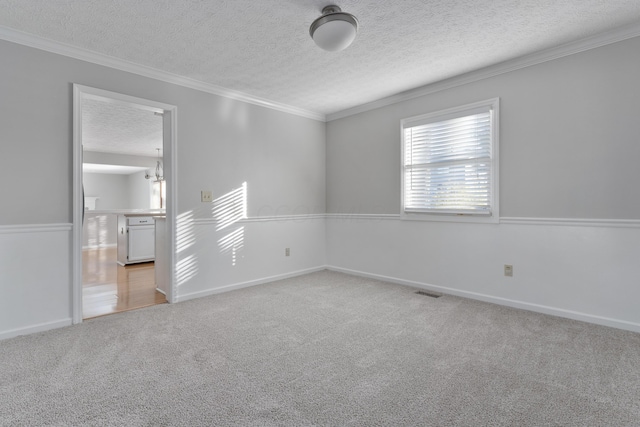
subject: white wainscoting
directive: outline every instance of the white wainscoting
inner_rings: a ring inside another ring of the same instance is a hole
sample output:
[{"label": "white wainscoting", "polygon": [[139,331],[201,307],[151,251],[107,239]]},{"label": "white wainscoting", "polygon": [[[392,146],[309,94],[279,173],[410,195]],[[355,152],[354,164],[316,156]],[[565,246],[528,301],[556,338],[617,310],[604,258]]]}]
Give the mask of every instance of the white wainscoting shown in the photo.
[{"label": "white wainscoting", "polygon": [[[386,215],[328,215],[326,223],[328,264],[330,269],[529,310],[640,332],[640,229],[637,221],[604,221],[552,219],[507,219],[501,224],[476,224],[412,221],[405,221]],[[503,264],[513,264],[514,277],[504,277]]]},{"label": "white wainscoting", "polygon": [[[308,273],[325,268],[325,215],[312,215],[254,218],[224,223],[203,219],[195,219],[183,214],[178,220],[177,302]],[[0,226],[0,290],[2,294],[0,301],[0,339],[71,325],[71,224]],[[290,256],[285,256],[285,248],[290,248]]]},{"label": "white wainscoting", "polygon": [[[502,224],[472,224],[401,221],[398,216],[343,214],[261,218],[245,219],[228,224],[181,215],[178,219],[177,301],[182,301],[320,270],[329,265],[331,269],[549,314],[640,332],[640,243],[640,229],[637,222],[506,219]],[[66,224],[0,226],[0,339],[71,325],[71,224]],[[514,277],[503,276],[503,264],[514,265]],[[285,248],[290,248],[290,257],[285,256]]]},{"label": "white wainscoting", "polygon": [[0,226],[0,339],[8,338],[47,330],[71,324],[71,224],[47,224],[38,225]]},{"label": "white wainscoting", "polygon": [[[188,218],[190,214],[183,214],[178,217],[177,259],[176,274],[177,301],[182,301],[308,273],[325,268],[325,215],[309,215],[249,218],[230,222]],[[285,248],[290,248],[290,256],[285,256]]]}]

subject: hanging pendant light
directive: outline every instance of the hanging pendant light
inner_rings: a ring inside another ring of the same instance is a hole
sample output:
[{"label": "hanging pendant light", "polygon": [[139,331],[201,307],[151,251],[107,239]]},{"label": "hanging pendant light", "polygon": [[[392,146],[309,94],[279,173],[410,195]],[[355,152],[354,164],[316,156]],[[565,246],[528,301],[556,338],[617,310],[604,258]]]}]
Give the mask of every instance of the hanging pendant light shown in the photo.
[{"label": "hanging pendant light", "polygon": [[354,40],[356,36],[358,27],[358,20],[351,14],[343,12],[338,6],[331,5],[323,8],[321,17],[317,18],[311,25],[309,31],[311,37],[318,46],[327,51],[340,51],[348,47]]},{"label": "hanging pendant light", "polygon": [[[164,181],[163,170],[163,166],[160,157],[160,148],[157,148],[157,161],[155,171],[155,182],[157,182]],[[149,171],[145,176],[146,179],[150,179],[154,176],[149,175]]]}]

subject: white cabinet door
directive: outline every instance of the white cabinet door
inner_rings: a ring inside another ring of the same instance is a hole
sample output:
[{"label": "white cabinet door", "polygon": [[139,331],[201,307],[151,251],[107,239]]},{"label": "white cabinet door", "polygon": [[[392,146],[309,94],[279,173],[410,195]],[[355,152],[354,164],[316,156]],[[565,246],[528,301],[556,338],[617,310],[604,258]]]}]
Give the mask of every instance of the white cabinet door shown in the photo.
[{"label": "white cabinet door", "polygon": [[129,251],[128,258],[129,262],[147,260],[153,260],[155,255],[155,227],[151,225],[149,226],[137,226],[129,227],[128,239],[129,241],[128,247]]}]

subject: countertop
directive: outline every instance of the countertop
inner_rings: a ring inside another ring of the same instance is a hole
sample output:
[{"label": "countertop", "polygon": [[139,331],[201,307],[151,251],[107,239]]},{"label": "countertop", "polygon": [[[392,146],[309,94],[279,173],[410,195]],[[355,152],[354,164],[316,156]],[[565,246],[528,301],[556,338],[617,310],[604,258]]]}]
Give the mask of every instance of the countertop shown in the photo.
[{"label": "countertop", "polygon": [[124,209],[122,210],[86,210],[84,215],[104,215],[111,214],[115,215],[136,216],[146,216],[163,217],[167,214],[164,209],[151,210],[137,209]]}]

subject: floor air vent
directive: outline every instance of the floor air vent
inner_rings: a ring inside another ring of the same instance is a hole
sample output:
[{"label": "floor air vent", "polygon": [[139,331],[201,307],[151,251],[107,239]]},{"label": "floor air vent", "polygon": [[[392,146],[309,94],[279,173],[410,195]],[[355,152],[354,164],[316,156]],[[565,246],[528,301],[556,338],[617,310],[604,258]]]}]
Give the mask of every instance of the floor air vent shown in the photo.
[{"label": "floor air vent", "polygon": [[430,292],[420,290],[415,293],[417,294],[430,297],[433,298],[438,298],[442,296],[441,294],[438,294]]}]

